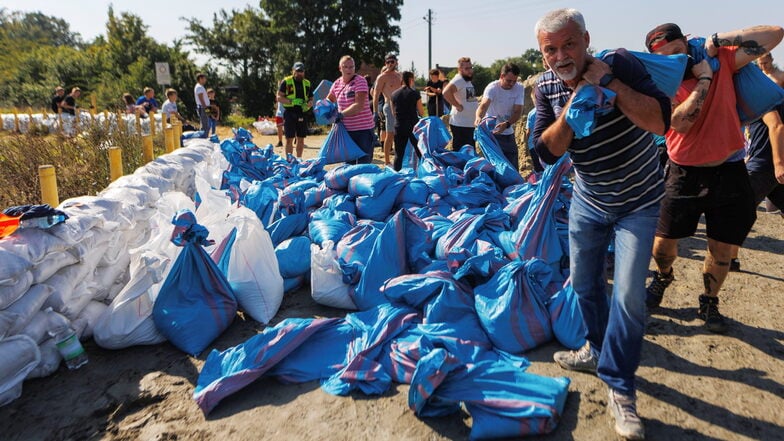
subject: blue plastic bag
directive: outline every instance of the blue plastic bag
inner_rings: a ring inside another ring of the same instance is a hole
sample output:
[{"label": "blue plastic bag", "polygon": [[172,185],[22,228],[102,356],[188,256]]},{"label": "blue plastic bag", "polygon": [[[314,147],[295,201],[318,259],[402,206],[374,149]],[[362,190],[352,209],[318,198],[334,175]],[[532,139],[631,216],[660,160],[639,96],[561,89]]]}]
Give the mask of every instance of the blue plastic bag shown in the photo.
[{"label": "blue plastic bag", "polygon": [[566,347],[573,350],[577,350],[584,345],[586,332],[584,323],[577,296],[568,280],[563,288],[554,294],[549,300],[547,306],[550,316],[551,323],[554,335],[559,342]]},{"label": "blue plastic bag", "polygon": [[495,168],[494,180],[502,188],[512,185],[518,184],[522,184],[524,181],[522,177],[504,155],[498,143],[493,136],[492,131],[495,125],[495,118],[484,118],[474,132],[474,136],[484,156]]},{"label": "blue plastic bag", "polygon": [[281,276],[286,279],[306,274],[310,272],[310,246],[311,242],[309,238],[304,236],[298,236],[286,240],[279,244],[275,249],[275,253],[277,258]]},{"label": "blue plastic bag", "polygon": [[175,226],[172,236],[172,241],[175,245],[183,247],[160,290],[152,311],[153,320],[159,332],[182,351],[195,356],[201,352],[230,325],[237,311],[237,301],[229,283],[224,275],[202,247],[215,243],[206,239],[209,231],[197,223],[194,214],[188,210],[184,209],[177,212],[172,221]]},{"label": "blue plastic bag", "polygon": [[353,161],[361,157],[367,156],[366,154],[353,140],[350,136],[342,123],[338,122],[333,125],[324,142],[317,156],[319,158],[323,158],[325,164],[329,164]]},{"label": "blue plastic bag", "polygon": [[566,121],[573,130],[575,138],[580,139],[589,136],[592,132],[596,124],[597,117],[610,113],[614,108],[614,103],[616,95],[612,90],[603,88],[598,86],[586,85],[578,90],[573,98],[566,115]]},{"label": "blue plastic bag", "polygon": [[336,103],[326,99],[320,99],[315,102],[313,109],[313,112],[317,125],[328,125],[334,123],[335,120],[338,113],[338,108]]}]

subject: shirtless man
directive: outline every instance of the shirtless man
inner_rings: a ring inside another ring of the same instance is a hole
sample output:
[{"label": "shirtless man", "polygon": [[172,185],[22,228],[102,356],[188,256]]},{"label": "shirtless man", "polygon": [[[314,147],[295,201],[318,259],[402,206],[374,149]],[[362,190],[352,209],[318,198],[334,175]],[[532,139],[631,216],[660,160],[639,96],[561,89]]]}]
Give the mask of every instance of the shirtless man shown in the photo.
[{"label": "shirtless man", "polygon": [[386,131],[382,136],[384,155],[386,165],[392,165],[391,159],[391,155],[395,132],[395,120],[391,110],[391,97],[393,93],[402,86],[402,75],[397,69],[398,60],[394,53],[388,53],[385,57],[385,62],[386,72],[383,72],[377,77],[373,93],[373,113],[378,116],[379,108],[379,99],[382,94],[384,97],[384,104],[382,110],[384,115]]},{"label": "shirtless man", "polygon": [[773,65],[773,56],[769,52],[757,59],[757,63],[761,70],[770,78],[781,87],[784,87],[784,71],[779,70],[778,68]]}]

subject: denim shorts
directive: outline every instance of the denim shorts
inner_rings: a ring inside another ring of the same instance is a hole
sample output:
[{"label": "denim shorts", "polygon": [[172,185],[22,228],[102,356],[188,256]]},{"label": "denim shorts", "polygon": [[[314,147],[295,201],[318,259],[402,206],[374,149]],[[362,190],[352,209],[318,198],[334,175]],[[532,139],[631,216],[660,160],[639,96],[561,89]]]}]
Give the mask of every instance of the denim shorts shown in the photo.
[{"label": "denim shorts", "polygon": [[706,231],[707,237],[721,242],[741,246],[756,219],[756,207],[754,194],[743,161],[729,162],[713,167],[704,167],[682,166],[669,161],[665,170],[665,197],[661,205],[661,210],[656,234],[660,237],[678,239],[692,236],[696,231],[701,215],[705,214]]}]

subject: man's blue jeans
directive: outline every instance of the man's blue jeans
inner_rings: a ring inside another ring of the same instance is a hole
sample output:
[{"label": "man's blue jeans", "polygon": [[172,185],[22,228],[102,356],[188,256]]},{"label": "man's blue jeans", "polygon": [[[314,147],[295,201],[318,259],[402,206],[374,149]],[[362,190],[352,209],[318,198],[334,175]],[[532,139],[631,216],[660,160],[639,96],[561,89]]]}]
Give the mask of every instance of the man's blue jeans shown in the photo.
[{"label": "man's blue jeans", "polygon": [[[659,204],[631,213],[615,214],[605,213],[591,206],[575,194],[572,200],[569,217],[570,266],[572,285],[578,297],[586,329],[586,339],[591,345],[595,355],[599,355],[598,376],[611,387],[624,394],[633,395],[635,391],[635,373],[639,364],[646,319],[645,302],[645,281],[648,271],[659,210]],[[613,233],[615,234],[615,265],[612,297],[607,296],[604,269],[606,252]]]}]

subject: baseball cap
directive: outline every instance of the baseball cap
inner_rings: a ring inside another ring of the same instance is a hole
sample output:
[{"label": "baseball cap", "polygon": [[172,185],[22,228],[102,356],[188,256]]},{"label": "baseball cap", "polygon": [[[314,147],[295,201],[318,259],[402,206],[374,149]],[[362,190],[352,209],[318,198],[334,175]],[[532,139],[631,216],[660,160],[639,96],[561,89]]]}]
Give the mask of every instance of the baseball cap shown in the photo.
[{"label": "baseball cap", "polygon": [[666,44],[675,40],[685,38],[679,26],[673,23],[667,23],[658,26],[649,32],[646,36],[646,46],[649,52],[654,52]]},{"label": "baseball cap", "polygon": [[292,68],[293,70],[298,71],[304,71],[305,69],[305,65],[301,62],[295,62]]},{"label": "baseball cap", "polygon": [[391,53],[387,53],[385,57],[385,61],[388,60],[397,60],[397,56],[394,53],[390,52]]}]

